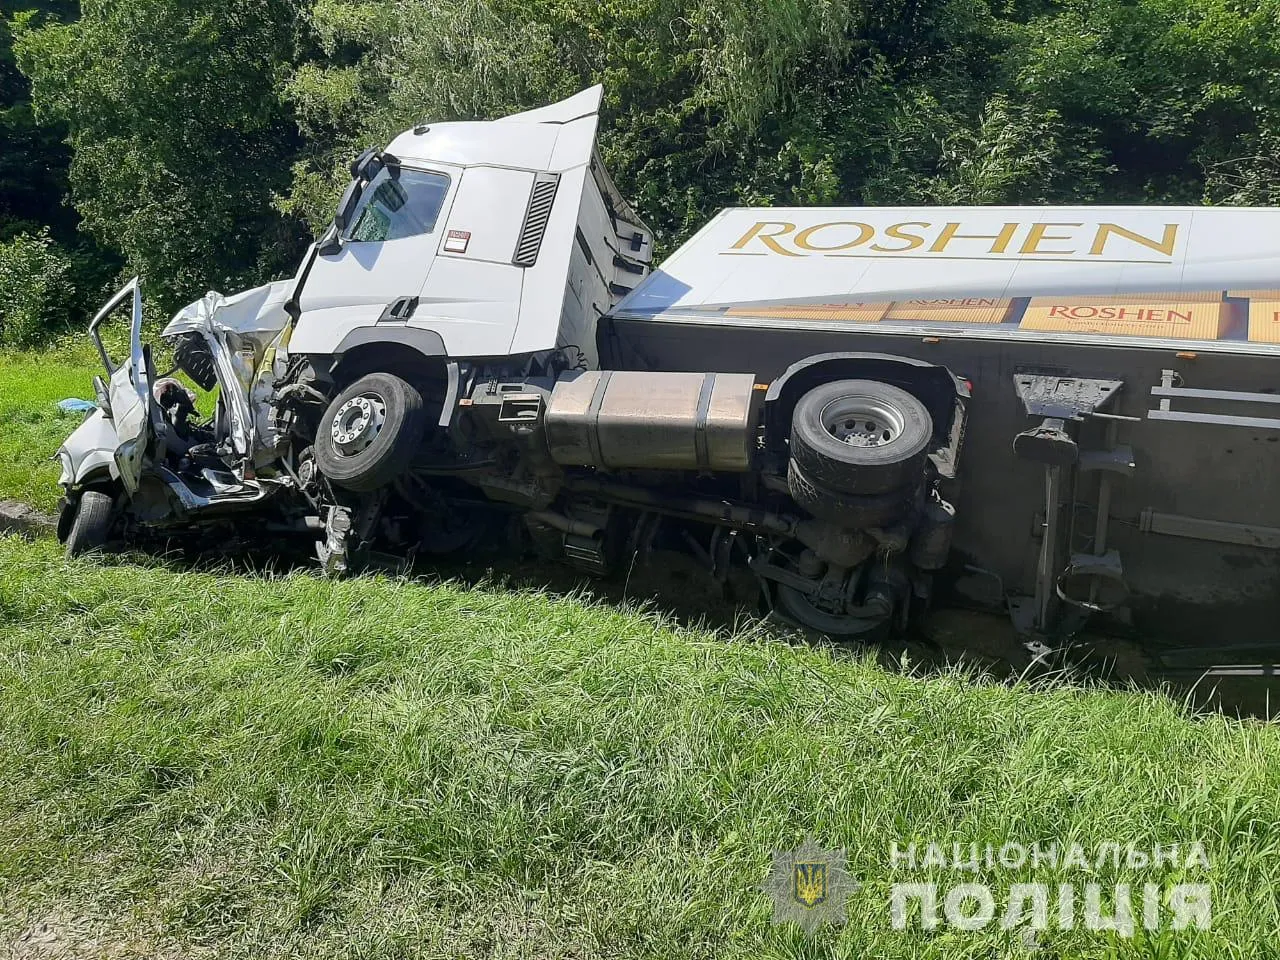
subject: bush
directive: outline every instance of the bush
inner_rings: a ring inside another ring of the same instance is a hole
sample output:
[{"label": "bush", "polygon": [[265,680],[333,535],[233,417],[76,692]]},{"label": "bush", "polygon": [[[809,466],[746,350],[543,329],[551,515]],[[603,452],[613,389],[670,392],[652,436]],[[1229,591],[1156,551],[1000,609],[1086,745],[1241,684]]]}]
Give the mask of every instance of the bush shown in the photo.
[{"label": "bush", "polygon": [[74,299],[74,285],[71,278],[72,266],[70,257],[54,243],[45,229],[36,234],[20,234],[9,241],[0,243],[0,347],[31,347],[65,330],[70,306]]}]

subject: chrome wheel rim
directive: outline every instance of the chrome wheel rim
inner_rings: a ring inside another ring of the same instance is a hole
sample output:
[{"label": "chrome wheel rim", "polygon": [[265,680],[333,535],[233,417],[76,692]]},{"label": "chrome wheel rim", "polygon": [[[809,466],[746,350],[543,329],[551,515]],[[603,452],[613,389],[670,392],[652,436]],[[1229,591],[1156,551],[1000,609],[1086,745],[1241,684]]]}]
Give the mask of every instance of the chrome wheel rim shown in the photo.
[{"label": "chrome wheel rim", "polygon": [[858,447],[878,447],[893,442],[903,434],[906,424],[902,413],[893,405],[873,397],[843,397],[828,404],[821,413],[822,425],[832,437],[839,442]]},{"label": "chrome wheel rim", "polygon": [[338,450],[343,456],[353,456],[368,448],[377,437],[386,420],[386,404],[379,395],[371,393],[364,393],[351,398],[338,409],[331,421],[330,433]]}]

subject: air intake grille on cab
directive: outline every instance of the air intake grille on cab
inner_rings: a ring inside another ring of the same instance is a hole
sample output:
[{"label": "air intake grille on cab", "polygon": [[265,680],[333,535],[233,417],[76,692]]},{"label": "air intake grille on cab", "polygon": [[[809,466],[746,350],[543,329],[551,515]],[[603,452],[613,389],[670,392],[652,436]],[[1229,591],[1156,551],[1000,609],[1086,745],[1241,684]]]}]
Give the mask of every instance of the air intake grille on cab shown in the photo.
[{"label": "air intake grille on cab", "polygon": [[518,266],[529,267],[535,264],[549,219],[558,185],[559,174],[539,173],[535,178],[530,197],[528,206],[512,263]]}]

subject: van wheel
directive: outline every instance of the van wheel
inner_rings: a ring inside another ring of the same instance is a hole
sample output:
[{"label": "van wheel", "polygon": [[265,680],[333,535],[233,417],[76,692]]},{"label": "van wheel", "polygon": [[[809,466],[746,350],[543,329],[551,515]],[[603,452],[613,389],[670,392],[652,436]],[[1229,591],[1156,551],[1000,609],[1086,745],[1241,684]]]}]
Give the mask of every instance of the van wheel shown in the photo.
[{"label": "van wheel", "polygon": [[314,444],[316,462],[323,474],[334,483],[349,490],[367,492],[383,487],[402,473],[413,458],[425,433],[426,417],[421,396],[416,388],[400,377],[380,372],[366,375],[353,382],[333,399],[322,418]]},{"label": "van wheel", "polygon": [[67,558],[73,558],[101,547],[106,543],[112,526],[114,501],[110,495],[98,490],[85,490],[75,502],[67,507],[73,514],[65,540],[65,553]]},{"label": "van wheel", "polygon": [[920,400],[898,387],[871,380],[845,380],[822,385],[804,394],[794,409],[790,442],[790,455],[814,484],[834,492],[865,495],[881,494],[907,485],[915,485],[924,467],[933,427],[929,412]]},{"label": "van wheel", "polygon": [[921,487],[919,483],[878,494],[858,495],[825,489],[814,482],[795,460],[791,460],[788,467],[787,484],[792,499],[802,508],[818,519],[827,521],[841,528],[854,530],[889,526],[906,516],[914,507]]}]

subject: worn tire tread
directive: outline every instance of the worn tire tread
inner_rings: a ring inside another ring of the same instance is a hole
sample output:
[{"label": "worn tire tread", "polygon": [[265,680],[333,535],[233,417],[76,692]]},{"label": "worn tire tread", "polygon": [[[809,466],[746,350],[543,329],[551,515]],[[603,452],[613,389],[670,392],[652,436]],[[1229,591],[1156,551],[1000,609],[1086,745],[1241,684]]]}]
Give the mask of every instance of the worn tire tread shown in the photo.
[{"label": "worn tire tread", "polygon": [[840,491],[832,491],[815,482],[794,459],[789,462],[787,478],[788,488],[792,498],[798,505],[818,519],[827,521],[845,529],[862,529],[883,527],[894,523],[908,514],[915,504],[920,488],[918,482],[873,495],[850,494]]},{"label": "worn tire tread", "polygon": [[109,494],[98,490],[84,490],[80,496],[65,542],[65,555],[70,559],[102,547],[109,537],[113,520],[114,500]]}]

